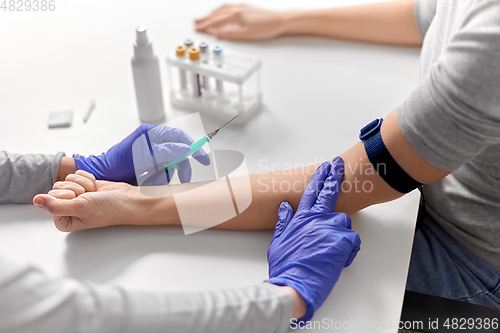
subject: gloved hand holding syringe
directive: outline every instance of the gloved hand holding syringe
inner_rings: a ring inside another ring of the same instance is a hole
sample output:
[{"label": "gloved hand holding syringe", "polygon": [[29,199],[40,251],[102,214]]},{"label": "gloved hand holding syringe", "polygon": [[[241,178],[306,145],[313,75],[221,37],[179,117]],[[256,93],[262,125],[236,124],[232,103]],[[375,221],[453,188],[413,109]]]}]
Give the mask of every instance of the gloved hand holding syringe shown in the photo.
[{"label": "gloved hand holding syringe", "polygon": [[169,184],[176,170],[178,171],[179,179],[183,184],[191,181],[191,167],[188,159],[191,155],[200,163],[206,166],[210,164],[210,159],[203,149],[203,145],[208,142],[225,126],[237,117],[234,117],[224,125],[204,136],[196,142],[186,133],[180,129],[162,126],[156,126],[150,125],[149,129],[136,139],[132,146],[133,164],[138,186],[151,186],[165,185]]},{"label": "gloved hand holding syringe", "polygon": [[180,163],[185,160],[194,153],[203,147],[204,144],[209,142],[220,130],[221,129],[234,120],[238,115],[237,115],[217,129],[207,134],[197,141],[190,145],[190,149],[189,153],[166,164],[164,164],[165,170],[166,168],[167,173],[173,169],[174,167]]}]

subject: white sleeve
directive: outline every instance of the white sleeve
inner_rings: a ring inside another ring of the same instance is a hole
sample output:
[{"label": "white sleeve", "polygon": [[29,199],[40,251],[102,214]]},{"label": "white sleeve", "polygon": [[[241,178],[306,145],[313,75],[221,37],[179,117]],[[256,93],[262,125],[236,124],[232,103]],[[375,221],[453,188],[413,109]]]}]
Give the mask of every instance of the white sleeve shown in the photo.
[{"label": "white sleeve", "polygon": [[260,332],[284,332],[288,330],[293,308],[293,299],[290,293],[275,285],[264,283],[242,288],[211,291],[180,293],[134,291],[115,286],[97,286],[66,278],[55,279],[49,278],[31,266],[14,264],[0,257],[0,332],[47,333],[76,333],[175,332],[203,333],[236,332],[241,333]]}]

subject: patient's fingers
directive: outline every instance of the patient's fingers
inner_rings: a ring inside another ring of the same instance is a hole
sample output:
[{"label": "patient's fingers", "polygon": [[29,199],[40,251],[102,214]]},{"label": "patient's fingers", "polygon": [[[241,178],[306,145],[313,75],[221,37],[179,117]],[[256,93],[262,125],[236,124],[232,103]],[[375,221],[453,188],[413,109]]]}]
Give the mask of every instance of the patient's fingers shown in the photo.
[{"label": "patient's fingers", "polygon": [[241,14],[238,10],[229,11],[223,12],[217,15],[214,15],[210,18],[202,22],[196,24],[196,31],[202,31],[219,27],[229,23],[241,23]]},{"label": "patient's fingers", "polygon": [[75,173],[75,174],[83,176],[90,179],[93,183],[95,187],[96,185],[96,179],[94,175],[86,171],[82,170],[77,170]]},{"label": "patient's fingers", "polygon": [[62,189],[60,190],[52,190],[48,192],[48,194],[56,198],[61,199],[72,199],[76,198],[77,195],[71,190]]},{"label": "patient's fingers", "polygon": [[80,195],[84,193],[85,193],[85,188],[79,184],[74,182],[64,181],[58,181],[60,182],[56,182],[53,186],[53,190],[70,190],[74,192],[76,196]]},{"label": "patient's fingers", "polygon": [[[37,206],[41,208],[51,214],[55,216],[81,216],[86,211],[85,202],[84,200],[59,200],[53,196],[44,194],[39,194],[33,199],[33,203]],[[75,193],[71,191],[67,192]]]},{"label": "patient's fingers", "polygon": [[78,184],[85,188],[86,193],[87,192],[91,192],[95,191],[95,183],[94,183],[88,178],[84,176],[77,174],[68,174],[65,180],[68,182],[73,182]]},{"label": "patient's fingers", "polygon": [[211,19],[216,16],[222,14],[226,12],[235,11],[233,10],[240,9],[246,7],[246,5],[240,4],[233,5],[229,4],[227,4],[218,8],[209,14],[204,17],[198,19],[194,19],[197,24],[201,23],[205,23],[206,21]]}]

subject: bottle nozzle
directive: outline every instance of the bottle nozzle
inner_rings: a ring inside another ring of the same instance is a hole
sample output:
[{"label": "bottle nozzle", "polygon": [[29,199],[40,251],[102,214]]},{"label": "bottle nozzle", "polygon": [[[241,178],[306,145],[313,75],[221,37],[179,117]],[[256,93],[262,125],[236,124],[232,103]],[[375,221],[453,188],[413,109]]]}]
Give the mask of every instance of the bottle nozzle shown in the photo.
[{"label": "bottle nozzle", "polygon": [[136,40],[138,44],[147,44],[148,42],[147,30],[147,26],[143,24],[141,25],[139,25],[136,29]]},{"label": "bottle nozzle", "polygon": [[147,34],[147,26],[141,23],[136,29],[136,41],[134,47],[134,57],[137,59],[148,59],[153,57],[153,51],[152,44],[149,40]]}]

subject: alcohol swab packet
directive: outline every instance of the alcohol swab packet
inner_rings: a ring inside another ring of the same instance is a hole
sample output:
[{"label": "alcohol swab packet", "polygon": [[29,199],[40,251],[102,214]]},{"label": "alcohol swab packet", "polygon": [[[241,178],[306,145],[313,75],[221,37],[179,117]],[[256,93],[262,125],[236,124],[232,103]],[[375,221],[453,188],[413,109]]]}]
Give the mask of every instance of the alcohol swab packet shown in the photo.
[{"label": "alcohol swab packet", "polygon": [[70,127],[72,124],[73,114],[73,110],[64,110],[60,111],[50,111],[49,115],[48,124],[49,128],[61,128]]}]

